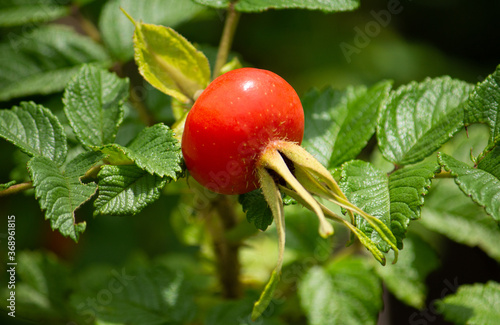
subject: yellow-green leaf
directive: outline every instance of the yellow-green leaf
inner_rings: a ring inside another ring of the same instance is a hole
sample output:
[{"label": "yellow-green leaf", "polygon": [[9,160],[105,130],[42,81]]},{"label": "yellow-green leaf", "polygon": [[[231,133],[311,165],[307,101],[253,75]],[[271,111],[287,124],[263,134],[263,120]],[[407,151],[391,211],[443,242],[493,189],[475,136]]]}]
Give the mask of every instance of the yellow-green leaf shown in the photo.
[{"label": "yellow-green leaf", "polygon": [[148,24],[140,22],[135,22],[134,42],[135,60],[143,77],[152,85],[161,91],[185,103],[195,100],[196,94],[203,90],[208,84],[210,80],[210,70],[208,61],[204,54],[196,49],[190,42],[171,28],[158,25]]}]

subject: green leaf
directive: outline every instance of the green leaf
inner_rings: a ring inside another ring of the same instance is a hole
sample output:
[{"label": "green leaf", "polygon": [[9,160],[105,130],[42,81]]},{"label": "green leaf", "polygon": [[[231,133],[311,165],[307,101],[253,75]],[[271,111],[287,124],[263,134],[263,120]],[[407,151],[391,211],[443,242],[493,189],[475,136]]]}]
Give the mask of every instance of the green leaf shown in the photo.
[{"label": "green leaf", "polygon": [[463,105],[471,89],[471,85],[462,81],[452,79],[447,77],[433,79],[427,79],[420,83],[413,82],[393,91],[381,110],[377,132],[379,146],[385,158],[398,165],[405,165],[414,163],[422,160],[437,150],[463,127]]},{"label": "green leaf", "polygon": [[399,256],[398,263],[384,266],[376,265],[375,268],[377,272],[390,292],[394,294],[399,300],[417,309],[423,309],[426,300],[427,290],[425,282],[427,276],[439,266],[439,260],[437,254],[430,245],[417,236],[409,236],[405,241],[405,245],[404,249]]},{"label": "green leaf", "polygon": [[344,324],[348,325],[371,324],[376,324],[379,312],[382,308],[382,287],[380,281],[366,260],[360,258],[350,257],[332,262],[326,269],[315,266],[308,271],[300,282],[298,293],[301,305],[308,318],[308,324],[315,325],[329,325]]},{"label": "green leaf", "polygon": [[171,28],[157,25],[134,22],[135,26],[134,38],[135,60],[139,68],[141,75],[152,85],[161,91],[171,96],[184,103],[193,101],[197,94],[207,86],[210,80],[210,70],[208,61],[204,54],[196,49],[190,42]]},{"label": "green leaf", "polygon": [[[347,11],[356,9],[359,5],[359,0],[335,0],[331,1],[317,0],[290,0],[286,1],[278,0],[241,0],[236,2],[235,9],[242,12],[258,12],[270,9],[288,9],[295,8],[313,10],[321,10],[327,12]],[[195,2],[212,7],[219,8],[228,8],[230,1],[228,0],[194,0]]]},{"label": "green leaf", "polygon": [[[369,163],[358,160],[345,163],[342,168],[342,178],[339,184],[350,202],[362,210],[377,218],[390,229],[391,224],[390,205],[389,179],[385,173],[377,169]],[[390,248],[387,242],[381,238],[380,234],[372,228],[372,226],[363,218],[356,214],[356,226],[371,239],[381,251],[387,252]]]},{"label": "green leaf", "polygon": [[485,152],[483,157],[482,158],[478,163],[477,167],[491,174],[497,178],[498,179],[500,179],[500,146],[495,146],[495,147]]},{"label": "green leaf", "polygon": [[6,182],[8,183],[0,184],[0,191],[1,191],[5,190],[9,188],[17,183],[15,180],[11,180],[13,181]]},{"label": "green leaf", "polygon": [[423,211],[423,215],[420,222],[427,228],[436,232],[440,233],[457,242],[473,247],[477,246],[493,258],[500,262],[500,246],[496,243],[500,243],[500,228],[494,220],[490,217],[478,206],[464,195],[464,193],[450,180],[440,180],[437,185],[433,187],[429,196],[426,200],[426,205]]},{"label": "green leaf", "polygon": [[475,123],[482,123],[487,124],[490,128],[490,143],[496,142],[500,140],[500,66],[498,66],[495,71],[482,82],[477,84],[473,90],[464,108],[465,110],[465,124],[468,125]]},{"label": "green leaf", "polygon": [[152,175],[134,165],[116,166],[105,165],[101,169],[98,175],[99,181],[99,195],[94,204],[95,208],[94,215],[132,215],[138,213],[145,207],[159,198],[162,189],[167,182],[167,178],[162,178],[156,175]]},{"label": "green leaf", "polygon": [[20,106],[13,107],[11,110],[0,110],[0,136],[4,138],[15,145],[30,156],[43,156],[53,161],[57,166],[61,166],[65,161],[67,153],[67,144],[65,132],[59,121],[52,113],[49,109],[31,102],[22,102]]},{"label": "green leaf", "polygon": [[89,38],[81,35],[69,28],[58,26],[46,26],[27,34],[13,34],[8,43],[0,44],[0,53],[2,53],[2,60],[0,60],[0,101],[5,101],[13,98],[39,94],[47,94],[63,90],[67,83],[73,75],[77,73],[83,63],[95,63],[106,67],[110,65],[109,58],[103,48]]},{"label": "green leaf", "polygon": [[324,165],[331,168],[338,167],[344,162],[355,158],[366,145],[375,131],[379,108],[388,96],[391,85],[390,81],[383,81],[368,89],[364,87],[349,88],[344,91],[340,91],[328,88],[321,92],[312,91],[305,95],[303,102],[306,124],[303,146]]},{"label": "green leaf", "polygon": [[[121,273],[117,272],[122,279],[121,292],[113,296],[109,304],[92,307],[98,320],[112,323],[127,324],[141,324],[145,325],[162,324],[189,324],[196,312],[194,303],[188,289],[184,276],[181,272],[175,273],[164,268],[158,266],[148,268],[142,267],[135,271],[124,269]],[[112,278],[102,284],[101,289],[107,287],[111,281],[118,282]],[[98,291],[92,296],[98,296]]]},{"label": "green leaf", "polygon": [[132,39],[134,32],[134,26],[121,11],[120,7],[130,13],[132,13],[137,21],[144,21],[148,23],[172,27],[173,28],[185,21],[190,19],[202,11],[205,8],[196,4],[189,0],[150,0],[146,1],[126,0],[113,0],[106,3],[103,9],[99,20],[99,24],[103,40],[107,48],[111,51],[112,55],[122,62],[125,62],[133,58],[134,52]]},{"label": "green leaf", "polygon": [[58,1],[36,0],[25,0],[23,1],[5,0],[0,4],[0,27],[11,27],[31,23],[39,23],[48,22],[67,15],[70,11],[68,7],[60,5]]},{"label": "green leaf", "polygon": [[115,74],[99,68],[87,65],[84,65],[80,71],[66,87],[63,99],[65,113],[75,134],[81,143],[86,146],[100,146],[114,142],[118,128],[123,119],[123,105],[128,97],[129,85],[128,79],[121,79]]},{"label": "green leaf", "polygon": [[439,172],[441,168],[437,163],[431,162],[425,162],[413,165],[395,171],[389,177],[390,210],[391,220],[391,228],[398,242],[398,248],[402,249],[403,245],[402,241],[405,237],[406,231],[410,221],[419,219],[421,214],[421,208],[424,203],[424,197],[427,193],[431,185],[431,180],[435,174]]},{"label": "green leaf", "polygon": [[264,231],[272,224],[273,220],[273,216],[271,210],[268,205],[264,197],[261,189],[257,189],[248,193],[240,195],[238,200],[242,207],[244,213],[245,211],[248,222],[254,223],[257,228]]},{"label": "green leaf", "polygon": [[175,181],[182,171],[181,162],[181,153],[179,141],[173,137],[173,133],[168,127],[160,123],[142,130],[128,147],[123,147],[117,144],[112,144],[99,147],[93,147],[94,150],[99,151],[106,155],[106,159],[113,164],[129,164],[134,163],[151,174],[155,174],[161,177],[167,176]]},{"label": "green leaf", "polygon": [[496,324],[500,323],[500,309],[497,307],[500,300],[500,284],[494,281],[490,281],[485,284],[462,285],[455,294],[447,296],[442,300],[437,302],[438,309],[444,316],[445,319],[456,324]]},{"label": "green leaf", "polygon": [[455,177],[455,181],[462,191],[473,199],[476,203],[485,208],[485,211],[498,222],[500,222],[500,180],[496,177],[488,172],[480,169],[473,168],[462,162],[457,160],[450,156],[443,153],[440,153],[438,157],[440,164]]},{"label": "green leaf", "polygon": [[76,222],[75,217],[75,210],[95,194],[97,187],[95,183],[82,184],[79,178],[98,161],[103,157],[100,153],[92,152],[87,152],[79,155],[67,164],[65,170],[61,170],[56,163],[43,156],[36,156],[28,162],[28,167],[33,184],[35,188],[35,195],[39,200],[41,209],[46,211],[45,219],[50,220],[52,229],[58,229],[64,236],[68,236],[77,242],[79,235],[86,229],[86,222]]},{"label": "green leaf", "polygon": [[53,254],[37,252],[21,251],[17,258],[18,264],[16,268],[18,279],[15,289],[16,293],[16,315],[21,315],[34,321],[43,319],[46,321],[53,320],[52,324],[66,316],[65,312],[68,291],[70,287],[70,273],[66,265],[62,264]]}]

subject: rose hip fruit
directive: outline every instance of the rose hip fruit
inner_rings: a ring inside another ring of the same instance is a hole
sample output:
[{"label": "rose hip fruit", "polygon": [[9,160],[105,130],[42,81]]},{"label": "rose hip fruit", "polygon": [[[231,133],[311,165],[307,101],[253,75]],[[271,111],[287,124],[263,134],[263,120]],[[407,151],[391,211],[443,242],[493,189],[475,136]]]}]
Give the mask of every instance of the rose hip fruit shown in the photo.
[{"label": "rose hip fruit", "polygon": [[224,74],[215,79],[199,96],[187,117],[182,139],[182,151],[186,165],[192,177],[205,187],[222,194],[243,194],[259,187],[256,164],[265,148],[274,141],[286,141],[301,144],[304,131],[304,113],[299,97],[293,88],[281,77],[270,71],[252,68],[241,68]]}]

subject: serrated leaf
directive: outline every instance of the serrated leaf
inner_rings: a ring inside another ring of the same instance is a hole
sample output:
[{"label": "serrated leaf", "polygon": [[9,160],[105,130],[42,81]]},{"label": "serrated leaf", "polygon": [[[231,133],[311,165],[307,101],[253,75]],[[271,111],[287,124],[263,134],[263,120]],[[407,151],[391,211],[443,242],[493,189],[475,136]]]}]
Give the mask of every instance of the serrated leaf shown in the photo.
[{"label": "serrated leaf", "polygon": [[101,147],[93,147],[93,149],[107,155],[106,159],[114,164],[129,164],[134,163],[151,174],[155,174],[161,177],[167,176],[175,181],[182,171],[181,162],[181,153],[179,141],[173,137],[173,133],[168,127],[160,123],[142,130],[132,142],[126,147],[115,144],[106,145]]},{"label": "serrated leaf", "polygon": [[476,86],[471,93],[464,108],[465,110],[465,124],[468,125],[474,123],[486,123],[490,128],[490,137],[489,142],[491,143],[500,141],[500,66],[498,66],[495,71],[482,82],[476,85]]},{"label": "serrated leaf", "polygon": [[393,91],[381,109],[377,131],[377,136],[380,149],[386,159],[398,165],[408,165],[422,160],[437,150],[463,127],[463,105],[472,87],[467,83],[447,77],[433,79],[429,78],[420,83],[413,82]]},{"label": "serrated leaf", "polygon": [[159,198],[162,189],[167,182],[167,178],[162,178],[156,175],[152,175],[134,165],[122,166],[115,166],[107,165],[102,167],[98,175],[99,181],[99,194],[94,204],[95,208],[94,215],[132,215],[138,213],[145,207]]},{"label": "serrated leaf", "polygon": [[488,172],[480,169],[473,168],[462,162],[457,160],[450,156],[443,153],[440,153],[438,157],[440,164],[455,177],[455,181],[462,191],[473,199],[476,203],[485,208],[485,211],[498,222],[500,222],[500,180],[496,177]]},{"label": "serrated leaf", "polygon": [[390,212],[391,220],[391,229],[396,237],[398,244],[398,248],[402,249],[403,245],[402,241],[405,237],[406,231],[410,221],[419,219],[421,214],[421,208],[424,204],[424,197],[427,193],[431,185],[431,180],[434,176],[441,168],[437,163],[429,162],[418,163],[395,171],[389,177]]},{"label": "serrated leaf", "polygon": [[[356,160],[344,164],[342,168],[342,178],[340,184],[341,188],[351,203],[367,213],[377,218],[386,225],[390,229],[391,225],[390,206],[389,180],[386,174],[367,162]],[[371,225],[364,219],[356,214],[356,226],[374,242],[380,250],[387,252],[391,247],[381,238],[379,233],[373,229]]]},{"label": "serrated leaf", "polygon": [[494,281],[490,281],[485,284],[462,285],[455,294],[448,296],[437,302],[438,310],[443,314],[445,319],[456,324],[496,324],[500,323],[500,309],[498,305],[500,300],[500,284]]},{"label": "serrated leaf", "polygon": [[4,138],[15,145],[30,156],[42,156],[54,161],[56,165],[60,166],[64,163],[67,153],[67,144],[65,132],[58,119],[53,115],[51,111],[44,107],[31,102],[23,102],[18,106],[14,107],[10,110],[0,110],[0,136]]},{"label": "serrated leaf", "polygon": [[133,58],[134,53],[133,42],[134,26],[120,10],[122,8],[133,15],[136,20],[159,25],[168,26],[173,28],[185,21],[190,19],[199,13],[205,8],[194,3],[190,0],[150,0],[146,1],[126,0],[113,0],[107,2],[104,6],[99,21],[99,26],[102,33],[102,37],[104,42],[115,58],[119,59],[121,62],[125,62]]},{"label": "serrated leaf", "polygon": [[498,179],[500,179],[500,146],[495,146],[494,148],[487,150],[487,151],[482,158],[478,163],[477,167],[491,174],[497,178]]},{"label": "serrated leaf", "polygon": [[45,218],[50,220],[52,229],[58,229],[64,236],[68,236],[78,242],[79,235],[86,229],[86,221],[80,222],[75,221],[75,210],[88,200],[95,194],[97,187],[95,183],[82,184],[80,179],[94,164],[102,158],[101,153],[91,152],[87,152],[79,155],[67,164],[64,171],[60,169],[54,161],[42,156],[35,156],[28,163],[28,167],[33,184],[35,188],[35,196],[39,199],[39,203],[42,210],[45,210]]},{"label": "serrated leaf", "polygon": [[438,184],[432,188],[429,198],[426,199],[426,205],[420,222],[427,228],[436,232],[440,233],[457,242],[473,247],[477,246],[493,258],[500,262],[500,246],[496,243],[500,242],[500,228],[494,220],[485,213],[483,209],[467,198],[461,190],[450,180],[440,180]]},{"label": "serrated leaf", "polygon": [[141,75],[154,87],[184,103],[194,101],[195,95],[206,87],[210,80],[210,70],[208,61],[204,54],[196,49],[190,42],[171,28],[157,25],[134,22],[135,26],[134,37],[135,60],[139,68]]},{"label": "serrated leaf", "polygon": [[38,0],[24,1],[20,2],[10,0],[12,1],[4,1],[0,5],[0,27],[10,27],[17,26],[29,23],[41,23],[51,21],[69,14],[69,7],[63,6],[56,1]]},{"label": "serrated leaf", "polygon": [[340,91],[328,88],[321,92],[312,91],[305,95],[303,102],[306,123],[303,146],[324,165],[330,168],[338,167],[344,162],[355,158],[366,145],[375,131],[378,111],[380,106],[388,96],[391,85],[390,81],[383,81],[367,89],[366,87],[349,88],[344,91]]},{"label": "serrated leaf", "polygon": [[67,83],[84,63],[93,63],[105,66],[110,66],[110,60],[104,49],[89,38],[81,35],[69,28],[58,26],[48,26],[37,29],[27,34],[8,34],[9,42],[0,45],[0,53],[2,53],[2,60],[0,60],[0,101],[5,101],[13,98],[37,94],[47,94],[63,90]]},{"label": "serrated leaf", "polygon": [[423,309],[426,300],[427,290],[425,282],[427,276],[439,266],[439,260],[437,254],[430,245],[417,236],[410,236],[405,241],[405,245],[404,250],[400,253],[399,258],[397,263],[384,266],[376,265],[375,267],[377,272],[390,292],[396,296],[401,301],[417,309]]},{"label": "serrated leaf", "polygon": [[258,189],[248,193],[240,195],[238,200],[242,207],[244,213],[245,211],[248,222],[252,223],[260,230],[264,231],[271,225],[273,220],[273,216],[271,210],[268,205],[263,195],[262,190]]},{"label": "serrated leaf", "polygon": [[[196,307],[192,299],[192,295],[189,295],[186,282],[184,276],[181,272],[174,273],[163,267],[153,267],[149,268],[141,268],[136,271],[122,270],[122,291],[114,296],[108,305],[100,305],[94,310],[98,320],[112,323],[127,324],[141,324],[145,325],[162,324],[186,324],[190,322],[194,316]],[[103,283],[103,287],[107,286],[113,278]],[[98,294],[99,291],[93,294],[94,296]]]},{"label": "serrated leaf", "polygon": [[63,99],[65,113],[74,132],[81,143],[86,146],[100,146],[114,142],[118,128],[123,119],[123,105],[128,97],[128,92],[129,84],[128,79],[121,79],[115,74],[99,68],[87,65],[84,65],[79,72],[70,82],[66,87]]},{"label": "serrated leaf", "polygon": [[[278,0],[241,0],[236,2],[235,9],[242,12],[258,12],[270,9],[290,9],[295,8],[313,10],[321,10],[327,12],[347,11],[356,9],[359,5],[359,0],[336,0],[332,1],[316,0],[290,0],[286,1]],[[228,0],[194,0],[195,2],[212,7],[219,8],[228,8],[230,1]]]},{"label": "serrated leaf", "polygon": [[300,281],[298,293],[301,305],[308,318],[308,324],[314,325],[355,324],[376,324],[379,312],[382,308],[382,287],[380,281],[366,261],[361,258],[350,257],[335,261],[328,266],[326,270],[316,266],[310,269]]}]

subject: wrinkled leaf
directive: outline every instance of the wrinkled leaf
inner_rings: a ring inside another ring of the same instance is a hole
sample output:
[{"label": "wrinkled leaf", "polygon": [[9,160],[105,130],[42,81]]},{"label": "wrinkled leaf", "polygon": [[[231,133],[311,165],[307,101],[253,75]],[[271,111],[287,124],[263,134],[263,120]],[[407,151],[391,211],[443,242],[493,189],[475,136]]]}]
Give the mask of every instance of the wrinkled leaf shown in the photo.
[{"label": "wrinkled leaf", "polygon": [[450,156],[443,153],[440,153],[438,158],[441,165],[455,177],[455,181],[462,191],[473,199],[476,203],[485,208],[485,211],[498,222],[500,222],[500,181],[498,178],[486,171],[468,166],[467,164],[457,160]]},{"label": "wrinkled leaf", "polygon": [[102,167],[98,175],[99,181],[99,194],[94,204],[95,208],[94,215],[132,215],[138,213],[145,207],[159,198],[162,189],[167,182],[167,178],[162,178],[156,175],[152,175],[134,165],[115,166],[107,165]]},{"label": "wrinkled leaf", "polygon": [[61,170],[56,163],[43,156],[35,156],[28,163],[28,167],[33,184],[35,188],[35,195],[39,202],[41,209],[45,211],[45,218],[50,220],[52,229],[58,229],[64,236],[68,236],[78,242],[79,234],[86,229],[86,222],[77,222],[75,219],[75,210],[92,197],[95,193],[98,186],[94,183],[83,184],[80,179],[94,164],[102,158],[101,154],[94,152],[88,152],[79,155],[67,164],[65,170]]},{"label": "wrinkled leaf", "polygon": [[86,146],[100,146],[105,144],[112,143],[115,139],[118,128],[123,119],[123,105],[128,97],[129,85],[128,79],[120,79],[116,74],[91,66],[85,65],[66,87],[63,100],[65,113],[75,134],[81,143]]},{"label": "wrinkled leaf", "polygon": [[30,156],[43,156],[53,161],[56,165],[60,166],[64,163],[67,153],[67,146],[66,135],[62,126],[59,121],[52,113],[49,109],[31,102],[23,102],[18,106],[14,107],[10,110],[0,110],[0,136],[4,138],[15,145]]},{"label": "wrinkled leaf", "polygon": [[115,144],[106,145],[101,147],[94,147],[93,149],[101,152],[106,155],[106,159],[113,164],[129,164],[134,163],[151,174],[155,174],[161,177],[167,176],[175,181],[182,171],[181,162],[181,154],[179,141],[173,137],[173,132],[166,126],[160,123],[142,130],[132,142],[126,147]]},{"label": "wrinkled leaf", "polygon": [[405,165],[415,163],[422,160],[434,152],[463,127],[463,106],[472,87],[467,83],[447,77],[433,79],[429,78],[420,83],[413,82],[392,92],[382,109],[379,118],[377,133],[379,146],[386,159],[398,165]]},{"label": "wrinkled leaf", "polygon": [[385,101],[388,96],[391,85],[389,81],[383,81],[367,89],[366,87],[349,88],[344,91],[340,91],[328,88],[321,92],[313,90],[304,96],[303,101],[305,116],[305,122],[304,147],[324,165],[331,168],[338,167],[344,162],[355,158],[366,145],[375,131],[379,107]]},{"label": "wrinkled leaf", "polygon": [[477,85],[472,92],[464,108],[465,110],[465,124],[468,125],[474,123],[482,123],[487,124],[490,128],[490,143],[500,141],[500,66],[498,66],[495,72],[490,75],[482,82]]},{"label": "wrinkled leaf", "polygon": [[273,220],[273,216],[271,210],[268,205],[260,189],[258,189],[239,196],[239,202],[242,206],[243,212],[245,211],[248,222],[253,223],[259,229],[264,231],[272,224]]},{"label": "wrinkled leaf", "polygon": [[437,163],[429,162],[418,163],[395,171],[389,177],[390,210],[391,220],[391,229],[396,237],[398,242],[398,248],[402,249],[403,245],[402,241],[405,237],[406,231],[410,221],[419,219],[421,214],[421,209],[424,204],[424,197],[427,193],[431,185],[431,180],[436,173],[440,171],[440,167]]}]

